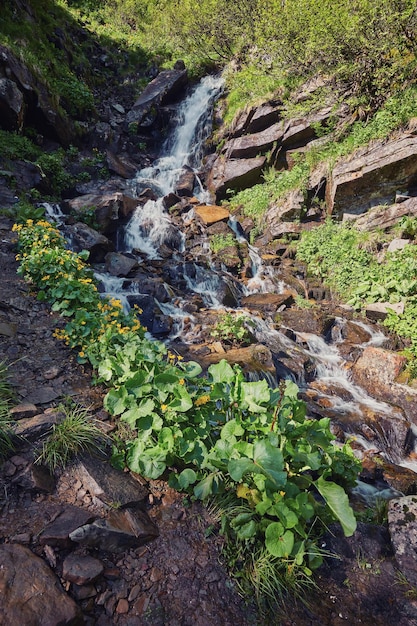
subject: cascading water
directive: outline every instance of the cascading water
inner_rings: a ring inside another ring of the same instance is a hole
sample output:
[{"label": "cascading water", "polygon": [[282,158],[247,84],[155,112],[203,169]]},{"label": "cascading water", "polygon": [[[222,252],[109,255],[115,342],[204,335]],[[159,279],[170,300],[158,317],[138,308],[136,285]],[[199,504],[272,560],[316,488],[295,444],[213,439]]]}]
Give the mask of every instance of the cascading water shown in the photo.
[{"label": "cascading water", "polygon": [[204,143],[211,133],[212,128],[211,119],[212,105],[222,89],[222,78],[209,76],[202,80],[195,90],[181,105],[178,114],[179,122],[172,137],[168,138],[161,150],[161,155],[152,166],[141,170],[132,182],[133,191],[137,194],[149,187],[159,197],[157,201],[149,200],[143,207],[139,206],[126,228],[124,236],[124,249],[129,250],[137,250],[144,253],[150,258],[159,258],[158,249],[167,239],[175,239],[173,247],[181,252],[183,240],[181,233],[173,225],[164,207],[162,198],[173,191],[184,166],[195,169],[201,165]]}]

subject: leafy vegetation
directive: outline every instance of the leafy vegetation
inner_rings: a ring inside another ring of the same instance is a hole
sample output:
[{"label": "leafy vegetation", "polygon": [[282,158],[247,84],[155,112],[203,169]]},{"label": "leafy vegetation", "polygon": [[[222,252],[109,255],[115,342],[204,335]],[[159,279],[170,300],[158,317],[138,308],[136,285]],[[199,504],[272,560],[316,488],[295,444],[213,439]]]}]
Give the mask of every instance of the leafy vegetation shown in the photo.
[{"label": "leafy vegetation", "polygon": [[230,312],[226,312],[221,314],[220,318],[214,326],[211,332],[211,336],[232,345],[248,345],[252,340],[249,328],[251,324],[251,319],[244,315],[234,314]]},{"label": "leafy vegetation", "polygon": [[[415,279],[417,268],[417,245],[408,245],[400,250],[386,254],[382,263],[376,255],[381,244],[383,237],[370,233],[361,233],[349,224],[339,224],[328,220],[325,224],[309,232],[305,232],[297,247],[297,257],[307,263],[308,270],[311,274],[319,277],[349,304],[359,309],[369,303],[382,302],[394,304],[403,302],[405,306],[404,314],[398,314],[391,310],[383,324],[401,336],[408,339],[410,343],[409,353],[415,358],[417,357],[417,287]],[[413,229],[413,222],[408,219],[404,228]]]},{"label": "leafy vegetation", "polygon": [[[323,527],[332,520],[339,520],[347,536],[354,532],[356,524],[345,490],[354,484],[360,465],[348,445],[337,446],[331,433],[329,419],[306,420],[306,406],[297,396],[298,388],[290,381],[275,389],[270,389],[265,381],[246,382],[240,366],[231,367],[226,361],[211,366],[204,377],[198,363],[185,361],[168,351],[162,342],[148,340],[134,312],[125,315],[119,302],[100,297],[86,266],[84,252],[77,255],[66,250],[63,239],[55,228],[43,220],[36,222],[30,221],[15,227],[19,240],[20,273],[39,290],[39,297],[53,303],[52,307],[69,319],[64,329],[57,331],[55,335],[79,350],[79,359],[90,361],[96,371],[96,380],[111,387],[105,398],[105,408],[118,419],[127,439],[119,436],[114,449],[114,462],[150,478],[158,478],[170,470],[169,481],[172,486],[203,500],[214,495],[231,494],[239,506],[232,515],[224,515],[223,532],[241,544],[244,557],[252,562],[253,554],[258,553],[263,560],[267,554],[279,581],[290,576],[297,580],[310,577],[321,561],[317,540]],[[64,454],[54,440],[49,461],[54,465]],[[73,428],[65,428],[59,438],[66,440]]]},{"label": "leafy vegetation", "polygon": [[71,459],[83,452],[98,452],[104,448],[104,435],[102,430],[94,422],[85,408],[80,406],[63,404],[58,407],[58,411],[62,412],[65,416],[62,422],[52,425],[52,430],[45,438],[42,444],[42,448],[36,462],[45,464],[52,471],[66,466]]},{"label": "leafy vegetation", "polygon": [[232,233],[224,235],[225,234],[215,234],[210,236],[210,248],[213,253],[217,253],[226,248],[236,245],[236,240]]}]

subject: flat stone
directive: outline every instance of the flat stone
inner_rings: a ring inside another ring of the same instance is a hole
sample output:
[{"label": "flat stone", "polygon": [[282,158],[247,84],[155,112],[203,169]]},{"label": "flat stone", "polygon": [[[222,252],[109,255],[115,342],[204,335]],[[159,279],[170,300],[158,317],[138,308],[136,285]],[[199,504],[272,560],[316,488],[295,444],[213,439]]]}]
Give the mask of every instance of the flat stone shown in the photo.
[{"label": "flat stone", "polygon": [[111,512],[107,519],[100,519],[90,524],[82,526],[70,534],[71,540],[82,545],[93,547],[112,552],[120,552],[130,548],[136,548],[146,544],[155,539],[159,534],[158,529],[145,512],[133,509],[124,509]]},{"label": "flat stone", "polygon": [[200,205],[194,209],[195,213],[199,216],[206,225],[210,225],[222,221],[230,219],[230,214],[228,210],[222,207],[214,205]]},{"label": "flat stone", "polygon": [[10,413],[13,419],[17,421],[25,418],[31,418],[36,416],[39,412],[38,408],[33,404],[28,402],[24,402],[10,409]]},{"label": "flat stone", "polygon": [[50,403],[60,397],[61,397],[61,393],[52,387],[45,386],[41,387],[34,391],[25,398],[25,402],[41,405]]},{"label": "flat stone", "polygon": [[387,316],[390,309],[399,315],[404,313],[405,306],[404,302],[397,303],[393,304],[388,302],[379,302],[366,305],[365,310],[366,317],[371,320],[378,321],[384,320]]},{"label": "flat stone", "polygon": [[39,543],[42,545],[49,545],[64,548],[70,547],[72,542],[69,537],[70,533],[79,527],[93,521],[95,516],[88,511],[74,506],[67,506],[63,512],[43,530],[39,537]]},{"label": "flat stone", "polygon": [[27,548],[18,544],[2,544],[0,548],[0,622],[6,626],[72,626],[81,625],[83,621],[81,610],[76,604],[63,590],[57,577],[41,558],[35,555]]},{"label": "flat stone", "polygon": [[92,495],[109,505],[116,505],[120,507],[125,507],[139,503],[146,499],[149,494],[148,488],[137,481],[128,473],[123,472],[112,467],[108,461],[92,458],[86,456],[76,467],[74,471],[86,490]]},{"label": "flat stone", "polygon": [[407,239],[395,238],[390,243],[387,249],[387,252],[393,252],[404,249],[406,246],[410,245],[410,240]]},{"label": "flat stone", "polygon": [[138,263],[136,259],[127,256],[123,254],[114,252],[110,252],[105,256],[106,271],[113,276],[123,277],[127,277],[134,269],[138,267]]},{"label": "flat stone", "polygon": [[17,324],[11,324],[3,322],[0,322],[0,335],[12,338],[16,335],[17,328]]},{"label": "flat stone", "polygon": [[90,556],[82,556],[72,553],[65,558],[63,565],[62,578],[78,585],[88,584],[94,582],[103,573],[104,569],[103,563],[97,559]]},{"label": "flat stone", "polygon": [[52,493],[55,489],[55,480],[54,478],[46,467],[41,465],[36,465],[32,463],[25,468],[22,473],[14,477],[12,482],[29,491],[37,492]]},{"label": "flat stone", "polygon": [[56,410],[55,412],[42,413],[30,418],[23,418],[18,421],[17,426],[14,433],[19,436],[23,436],[30,441],[36,441],[43,435],[50,430],[53,425],[60,423],[65,419],[65,414]]}]

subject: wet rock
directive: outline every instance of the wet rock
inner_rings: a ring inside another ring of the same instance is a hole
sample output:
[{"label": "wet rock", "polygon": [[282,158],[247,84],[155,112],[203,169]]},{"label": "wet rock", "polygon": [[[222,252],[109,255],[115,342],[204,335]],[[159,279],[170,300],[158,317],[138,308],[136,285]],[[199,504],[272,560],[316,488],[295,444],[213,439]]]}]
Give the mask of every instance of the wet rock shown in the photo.
[{"label": "wet rock", "polygon": [[261,173],[266,161],[266,157],[262,156],[248,159],[237,159],[229,160],[222,154],[215,162],[211,171],[208,182],[208,187],[210,191],[216,195],[216,200],[225,199],[227,190],[231,189],[238,191],[252,186],[261,181]]},{"label": "wet rock", "polygon": [[129,125],[135,124],[139,126],[144,122],[144,118],[156,107],[174,101],[177,96],[182,93],[188,81],[186,68],[182,70],[166,70],[159,73],[158,76],[147,85],[127,115],[125,124],[128,130]]},{"label": "wet rock", "polygon": [[91,583],[95,581],[100,577],[104,570],[103,563],[97,559],[87,555],[80,555],[72,553],[70,554],[64,559],[62,573],[62,578],[77,585],[83,585]]},{"label": "wet rock", "polygon": [[365,313],[367,318],[374,321],[382,321],[387,317],[389,310],[393,311],[399,315],[404,313],[405,306],[404,302],[395,303],[395,304],[387,302],[376,302],[378,303],[367,304],[365,308]]},{"label": "wet rock", "polygon": [[290,309],[280,312],[279,318],[281,326],[290,328],[296,332],[307,332],[325,336],[334,323],[334,318],[321,311],[310,309],[302,309],[298,310],[294,309]]},{"label": "wet rock", "polygon": [[109,170],[115,173],[125,179],[130,179],[134,177],[139,169],[137,164],[135,163],[128,157],[120,154],[116,155],[107,149],[106,154],[106,159]]},{"label": "wet rock", "polygon": [[157,538],[159,534],[158,529],[145,512],[137,509],[127,509],[114,511],[110,513],[107,519],[103,519],[97,520],[91,524],[82,526],[74,531],[70,535],[70,539],[75,542],[85,546],[93,547],[112,552],[120,552],[132,548],[136,548],[144,545]]},{"label": "wet rock", "polygon": [[268,293],[252,294],[243,298],[241,302],[242,306],[252,309],[273,313],[283,306],[290,306],[294,301],[294,293],[287,291],[280,294]]},{"label": "wet rock", "polygon": [[78,223],[66,227],[66,233],[71,242],[72,245],[75,252],[81,252],[82,250],[86,250],[90,253],[89,260],[90,263],[98,263],[103,262],[107,253],[113,250],[114,246],[107,237],[85,224],[83,223]]},{"label": "wet rock", "polygon": [[129,275],[134,269],[138,267],[138,263],[136,259],[127,256],[120,253],[111,252],[106,255],[105,259],[105,263],[107,272],[113,276],[125,277]]},{"label": "wet rock", "polygon": [[105,193],[100,194],[96,192],[83,195],[65,202],[64,205],[68,210],[76,214],[82,214],[85,209],[93,207],[96,221],[98,222],[100,232],[106,234],[110,234],[114,232],[118,225],[118,221],[128,218],[135,210],[140,202],[138,198],[133,198],[121,192]]},{"label": "wet rock", "polygon": [[218,222],[227,220],[230,218],[230,214],[228,210],[222,207],[217,206],[213,205],[199,205],[194,209],[196,213],[206,225],[210,225]]},{"label": "wet rock", "polygon": [[84,489],[88,490],[91,494],[105,503],[110,505],[124,507],[142,502],[148,497],[149,492],[148,488],[136,481],[130,474],[117,470],[111,466],[109,462],[95,458],[85,457],[82,462],[78,463],[75,469],[76,476],[82,482]]},{"label": "wet rock", "polygon": [[57,578],[43,560],[36,556],[27,548],[18,544],[2,544],[0,548],[0,612],[4,624],[8,626],[72,626],[81,625],[84,621],[80,610],[72,599],[63,591]]},{"label": "wet rock", "polygon": [[417,137],[410,134],[406,134],[399,137],[385,142],[379,141],[359,150],[351,156],[342,160],[334,167],[326,188],[326,201],[328,212],[340,217],[344,214],[360,215],[374,206],[382,204],[394,204],[397,189],[406,190],[415,183],[417,172]]},{"label": "wet rock", "polygon": [[417,559],[414,547],[417,543],[417,496],[412,495],[396,499],[390,500],[388,511],[388,520],[389,530],[396,560],[401,571],[412,586],[417,586]]},{"label": "wet rock", "polygon": [[61,548],[67,548],[71,546],[71,541],[68,535],[79,527],[94,521],[94,516],[87,510],[68,505],[60,515],[49,524],[46,527],[41,533],[38,539],[40,544],[54,546]]},{"label": "wet rock", "polygon": [[392,488],[405,495],[416,494],[417,492],[417,473],[406,467],[402,467],[383,460],[382,469],[383,478]]},{"label": "wet rock", "polygon": [[367,388],[371,385],[379,385],[384,386],[392,384],[402,371],[407,361],[406,357],[397,353],[377,347],[369,346],[365,348],[361,357],[355,364],[352,370],[358,383]]},{"label": "wet rock", "polygon": [[190,168],[185,166],[182,170],[175,186],[174,192],[177,196],[182,197],[192,197],[195,181],[195,176],[194,171]]}]

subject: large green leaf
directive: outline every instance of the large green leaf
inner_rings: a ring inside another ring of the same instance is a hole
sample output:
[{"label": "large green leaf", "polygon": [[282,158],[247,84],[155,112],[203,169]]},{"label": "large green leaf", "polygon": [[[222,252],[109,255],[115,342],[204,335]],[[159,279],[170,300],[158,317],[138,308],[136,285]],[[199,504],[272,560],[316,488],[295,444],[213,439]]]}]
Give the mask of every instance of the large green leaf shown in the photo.
[{"label": "large green leaf", "polygon": [[347,494],[342,487],[333,482],[327,481],[321,476],[315,482],[316,487],[337,520],[341,523],[345,536],[349,537],[354,534],[357,524],[353,511],[350,507]]},{"label": "large green leaf", "polygon": [[242,478],[246,473],[251,472],[255,472],[259,471],[256,465],[250,459],[246,458],[242,458],[238,459],[233,459],[229,461],[228,466],[228,471],[232,479],[237,482],[240,482]]},{"label": "large green leaf", "polygon": [[188,468],[186,469],[185,469],[179,474],[178,479],[178,483],[179,485],[182,489],[186,489],[197,480],[197,476],[194,470]]},{"label": "large green leaf", "polygon": [[232,382],[235,377],[235,373],[233,369],[227,361],[223,359],[219,363],[212,365],[208,368],[208,373],[210,374],[211,378],[214,383],[219,382]]},{"label": "large green leaf", "polygon": [[241,436],[245,432],[241,425],[234,419],[230,420],[222,427],[220,435],[221,439],[228,440],[232,438]]},{"label": "large green leaf", "polygon": [[251,412],[255,413],[267,411],[264,404],[268,402],[270,398],[270,392],[266,380],[260,380],[260,381],[244,383],[241,384],[241,396],[242,408],[247,409]]},{"label": "large green leaf", "polygon": [[282,558],[283,557],[285,558],[289,556],[294,546],[294,535],[292,531],[288,530],[284,532],[284,528],[280,522],[274,522],[269,524],[265,533],[265,544],[268,551],[274,556]]},{"label": "large green leaf", "polygon": [[284,470],[284,462],[282,452],[273,446],[268,439],[261,439],[254,442],[253,457],[254,463],[262,469],[265,473],[275,484],[277,488],[281,488],[285,485],[287,478],[287,474]]}]

